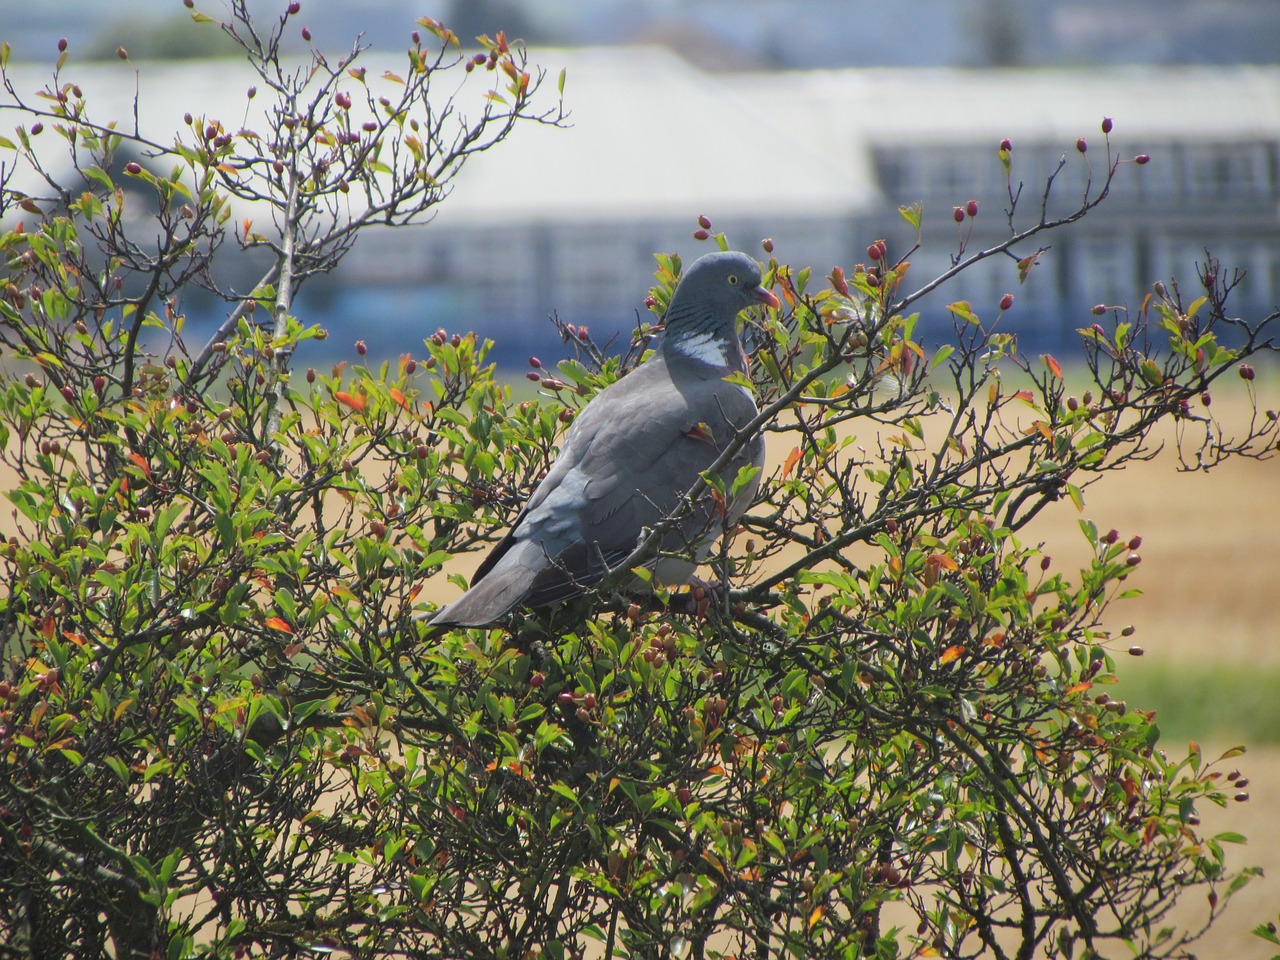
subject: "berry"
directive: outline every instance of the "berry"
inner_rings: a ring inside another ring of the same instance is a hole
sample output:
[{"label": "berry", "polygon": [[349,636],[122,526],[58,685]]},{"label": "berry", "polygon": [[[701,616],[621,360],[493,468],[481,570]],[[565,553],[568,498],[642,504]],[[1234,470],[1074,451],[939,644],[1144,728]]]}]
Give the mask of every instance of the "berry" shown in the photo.
[{"label": "berry", "polygon": [[1151,159],[1149,155],[1145,154],[1139,154],[1134,158],[1136,163],[1140,165],[1144,165],[1148,163]]},{"label": "berry", "polygon": [[533,370],[531,370],[526,373],[527,380],[528,379],[535,382],[540,382],[542,378],[540,374]]},{"label": "berry", "polygon": [[1088,148],[1087,141],[1082,137],[1077,140],[1076,145],[1077,151],[1082,154],[1086,153]]},{"label": "berry", "polygon": [[704,215],[700,215],[698,218],[698,222],[701,227],[709,230],[712,225],[710,219]]},{"label": "berry", "polygon": [[301,35],[303,40],[309,42],[311,39],[311,33],[308,27],[303,27],[301,31]]},{"label": "berry", "polygon": [[965,218],[965,212],[964,208],[958,206],[953,209],[953,219],[958,223],[962,223]]},{"label": "berry", "polygon": [[978,213],[978,207],[979,209],[978,201],[974,200],[969,200],[966,205],[966,212],[969,217],[976,217]]},{"label": "berry", "polygon": [[291,0],[287,8],[287,13],[290,15],[295,15],[300,12],[301,6],[299,0]]},{"label": "berry", "polygon": [[135,161],[128,162],[125,168],[127,173],[133,175],[137,175],[141,173],[142,169],[141,165]]},{"label": "berry", "polygon": [[1006,138],[1001,141],[1000,146],[1000,150],[1003,152],[1011,152],[1012,148],[1012,144],[1010,139]]},{"label": "berry", "polygon": [[709,238],[709,234],[707,230],[703,229],[698,229],[693,232],[693,238],[700,241],[704,241]]},{"label": "berry", "polygon": [[1010,293],[1006,293],[1002,297],[999,303],[1000,310],[1005,311],[1009,310],[1013,304],[1014,300],[1014,296]]},{"label": "berry", "polygon": [[774,249],[774,241],[770,238],[765,238],[762,242],[762,248],[767,253],[772,253]]},{"label": "berry", "polygon": [[58,40],[57,44],[57,48],[60,53],[66,51],[68,47],[68,40],[64,37]]},{"label": "berry", "polygon": [[1254,380],[1256,374],[1254,368],[1248,364],[1241,364],[1239,367],[1239,375],[1243,380],[1250,381]]},{"label": "berry", "polygon": [[1106,313],[1107,307],[1103,304],[1098,304],[1091,308],[1091,313],[1096,316],[1100,316]]},{"label": "berry", "polygon": [[1104,135],[1110,133],[1113,128],[1113,123],[1112,119],[1108,117],[1104,117],[1101,125],[1101,129]]}]

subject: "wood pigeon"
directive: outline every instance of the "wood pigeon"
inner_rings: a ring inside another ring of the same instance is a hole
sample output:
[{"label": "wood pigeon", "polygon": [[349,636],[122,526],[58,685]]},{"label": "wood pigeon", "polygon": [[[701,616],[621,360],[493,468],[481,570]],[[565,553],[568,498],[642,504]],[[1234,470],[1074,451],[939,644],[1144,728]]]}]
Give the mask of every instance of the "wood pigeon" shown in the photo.
[{"label": "wood pigeon", "polygon": [[[746,371],[746,360],[735,326],[740,311],[758,303],[777,308],[779,300],[763,287],[760,266],[743,252],[718,252],[703,256],[684,273],[669,303],[662,342],[650,359],[594,397],[573,421],[562,450],[507,533],[476,571],[469,591],[431,617],[431,626],[483,626],[522,606],[536,608],[579,595],[596,584],[636,549],[644,533],[675,512],[701,472],[710,468],[734,434],[758,413],[750,391],[724,378]],[[720,512],[709,494],[663,538],[659,559],[652,564],[655,580],[667,586],[687,582],[719,530],[733,526],[754,499],[757,483],[753,480]],[[764,466],[764,440],[757,434],[721,472],[728,492],[743,465]]]}]

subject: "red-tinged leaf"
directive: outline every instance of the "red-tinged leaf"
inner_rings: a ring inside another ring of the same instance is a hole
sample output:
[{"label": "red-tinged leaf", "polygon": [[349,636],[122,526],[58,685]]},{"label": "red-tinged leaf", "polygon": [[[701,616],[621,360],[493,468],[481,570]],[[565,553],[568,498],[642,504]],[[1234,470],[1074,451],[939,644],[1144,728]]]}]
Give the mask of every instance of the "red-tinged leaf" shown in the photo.
[{"label": "red-tinged leaf", "polygon": [[997,649],[1003,648],[1006,637],[1005,632],[997,632],[984,639],[984,645]]},{"label": "red-tinged leaf", "polygon": [[722,521],[727,517],[727,504],[724,495],[717,490],[711,489],[710,494],[714,504],[716,512]]},{"label": "red-tinged leaf", "polygon": [[413,603],[421,592],[423,588],[421,584],[418,584],[412,587],[408,596],[408,602]]},{"label": "red-tinged leaf", "polygon": [[353,395],[339,390],[335,395],[336,399],[341,403],[359,412],[364,412],[366,405],[366,397],[363,395]]},{"label": "red-tinged leaf", "polygon": [[996,404],[999,397],[999,384],[993,381],[990,385],[988,391],[988,402],[989,406],[993,406]]},{"label": "red-tinged leaf", "polygon": [[939,659],[940,664],[944,665],[960,658],[966,652],[966,648],[961,645],[948,647],[941,655]]},{"label": "red-tinged leaf", "polygon": [[1066,695],[1070,696],[1077,693],[1081,693],[1090,689],[1093,685],[1091,681],[1082,681],[1075,684],[1066,690]]},{"label": "red-tinged leaf", "polygon": [[38,215],[42,215],[43,211],[35,202],[28,198],[23,198],[19,203],[20,208],[28,212]]},{"label": "red-tinged leaf", "polygon": [[809,929],[811,930],[821,921],[825,914],[825,907],[820,904],[811,911],[807,923]]},{"label": "red-tinged leaf", "polygon": [[393,387],[389,389],[389,393],[393,401],[403,408],[407,409],[409,405],[407,400],[403,392],[397,388]]},{"label": "red-tinged leaf", "polygon": [[55,632],[55,623],[54,616],[47,616],[41,627],[41,634],[46,640],[53,639]]},{"label": "red-tinged leaf", "polygon": [[1159,819],[1153,816],[1147,820],[1143,835],[1143,846],[1149,846],[1156,835]]},{"label": "red-tinged leaf", "polygon": [[273,629],[292,635],[295,631],[286,621],[279,617],[272,617],[265,620],[265,625]]},{"label": "red-tinged leaf", "polygon": [[958,563],[952,558],[944,554],[935,554],[929,556],[925,562],[935,565],[943,570],[953,571],[958,570]]},{"label": "red-tinged leaf", "polygon": [[1033,425],[1046,440],[1053,440],[1053,432],[1049,425],[1043,421],[1034,421]]},{"label": "red-tinged leaf", "polygon": [[1034,394],[1029,390],[1021,390],[1013,394],[1013,399],[1019,400],[1029,404],[1034,405],[1035,399]]},{"label": "red-tinged leaf", "polygon": [[216,169],[224,173],[231,174],[236,174],[240,171],[233,165],[228,163],[221,163],[216,165]]},{"label": "red-tinged leaf", "polygon": [[290,659],[293,657],[304,648],[305,644],[299,641],[295,641],[287,645],[284,649],[285,656]]},{"label": "red-tinged leaf", "polygon": [[1017,262],[1017,267],[1020,283],[1024,283],[1031,270],[1037,263],[1043,251],[1039,251]]},{"label": "red-tinged leaf", "polygon": [[1062,379],[1063,375],[1059,362],[1051,355],[1047,353],[1041,356],[1043,361],[1055,378]]},{"label": "red-tinged leaf", "polygon": [[152,481],[152,472],[148,462],[143,456],[135,452],[131,452],[127,458],[141,469],[148,482]]},{"label": "red-tinged leaf", "polygon": [[792,470],[801,458],[801,452],[799,447],[794,447],[785,460],[782,473],[782,477],[785,479],[789,476]]},{"label": "red-tinged leaf", "polygon": [[1137,782],[1131,776],[1125,776],[1121,782],[1121,785],[1125,793],[1127,801],[1133,802],[1137,796],[1139,791]]}]

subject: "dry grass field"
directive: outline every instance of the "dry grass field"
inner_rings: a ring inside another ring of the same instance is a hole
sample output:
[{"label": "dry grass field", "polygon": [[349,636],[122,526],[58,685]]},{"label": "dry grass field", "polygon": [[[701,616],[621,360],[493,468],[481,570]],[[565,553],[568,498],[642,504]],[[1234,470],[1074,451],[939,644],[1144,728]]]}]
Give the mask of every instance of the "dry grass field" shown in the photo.
[{"label": "dry grass field", "polygon": [[[1280,587],[1277,576],[1280,547],[1280,460],[1232,462],[1209,473],[1179,473],[1172,450],[1155,459],[1107,476],[1086,491],[1085,516],[1104,528],[1117,527],[1125,537],[1141,533],[1143,562],[1133,580],[1145,595],[1116,605],[1110,613],[1111,627],[1133,624],[1147,655],[1120,663],[1123,693],[1135,706],[1157,709],[1170,755],[1181,755],[1194,737],[1209,757],[1234,744],[1246,744],[1248,753],[1235,762],[1249,779],[1250,802],[1219,811],[1202,811],[1206,824],[1247,834],[1250,844],[1235,851],[1235,866],[1258,865],[1266,870],[1236,901],[1201,944],[1201,958],[1270,958],[1277,952],[1249,932],[1255,924],[1275,919],[1280,909],[1280,642]],[[1087,558],[1087,545],[1077,525],[1081,516],[1068,500],[1043,514],[1023,536],[1024,541],[1043,542],[1057,569],[1072,569]],[[1220,389],[1215,394],[1215,409],[1226,422],[1242,422],[1247,415],[1244,391]],[[1175,921],[1190,926],[1203,919],[1207,905],[1198,897],[1181,905]],[[1258,378],[1262,405],[1280,406],[1280,377]],[[441,601],[452,597],[457,589],[441,580],[430,586]],[[459,558],[458,573],[472,569],[480,557]],[[0,508],[0,530],[12,527],[9,510]],[[0,490],[10,489],[12,478],[0,473]],[[770,451],[780,460],[786,452]]]}]

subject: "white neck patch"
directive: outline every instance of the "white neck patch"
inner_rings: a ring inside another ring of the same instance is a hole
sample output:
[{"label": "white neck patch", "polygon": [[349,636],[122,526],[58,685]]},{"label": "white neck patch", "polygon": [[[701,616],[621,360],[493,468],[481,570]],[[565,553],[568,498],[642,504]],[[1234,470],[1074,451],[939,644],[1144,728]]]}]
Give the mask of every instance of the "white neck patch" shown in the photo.
[{"label": "white neck patch", "polygon": [[711,334],[703,333],[682,337],[674,347],[676,351],[691,358],[696,359],[713,366],[726,367],[730,365],[728,342]]}]

